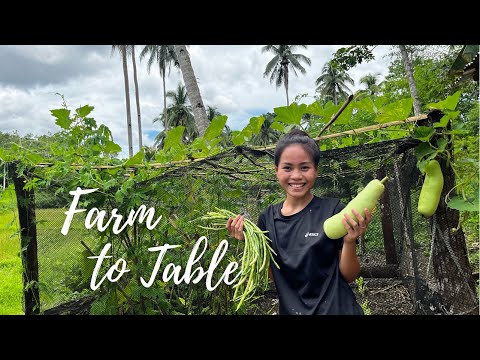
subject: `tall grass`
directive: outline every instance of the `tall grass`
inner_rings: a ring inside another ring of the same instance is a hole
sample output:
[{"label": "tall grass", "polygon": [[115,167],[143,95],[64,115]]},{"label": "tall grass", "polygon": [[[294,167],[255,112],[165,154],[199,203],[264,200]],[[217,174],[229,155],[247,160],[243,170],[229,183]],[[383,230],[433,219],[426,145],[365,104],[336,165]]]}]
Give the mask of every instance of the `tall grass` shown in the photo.
[{"label": "tall grass", "polygon": [[[54,209],[42,209],[36,208],[38,257],[41,310],[45,310],[80,295],[72,292],[68,287],[65,280],[74,269],[79,266],[81,253],[84,249],[79,240],[91,245],[94,241],[92,237],[93,232],[88,232],[84,226],[84,214],[75,214],[67,236],[62,235],[60,231],[65,218],[64,209],[60,208]],[[15,194],[13,186],[0,193],[0,315],[23,314],[22,297],[22,264],[20,254],[20,243],[19,228]]]},{"label": "tall grass", "polygon": [[45,310],[66,301],[76,298],[80,295],[75,293],[67,286],[66,279],[82,264],[82,251],[86,249],[80,244],[82,239],[90,248],[94,242],[95,231],[86,229],[84,224],[85,214],[75,214],[71,224],[67,235],[65,236],[60,232],[64,222],[66,209],[60,208],[54,209],[36,209],[37,225],[38,255],[41,309]]},{"label": "tall grass", "polygon": [[6,315],[23,314],[22,303],[22,267],[20,255],[20,244],[18,218],[16,208],[16,200],[13,185],[0,193],[0,315]]}]

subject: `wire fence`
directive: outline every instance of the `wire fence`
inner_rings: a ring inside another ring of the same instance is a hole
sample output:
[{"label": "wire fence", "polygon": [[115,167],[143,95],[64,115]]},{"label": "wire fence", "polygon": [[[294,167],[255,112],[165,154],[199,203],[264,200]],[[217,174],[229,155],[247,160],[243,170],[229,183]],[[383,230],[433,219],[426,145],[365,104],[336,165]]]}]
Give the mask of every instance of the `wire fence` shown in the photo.
[{"label": "wire fence", "polygon": [[[158,176],[138,184],[130,196],[137,192],[142,194],[141,203],[154,208],[163,219],[155,231],[150,231],[140,224],[129,234],[108,237],[104,234],[84,228],[86,212],[75,214],[67,236],[60,233],[65,220],[65,212],[73,201],[68,189],[55,186],[35,191],[35,210],[37,235],[40,308],[43,313],[88,313],[88,301],[83,300],[109,291],[118,292],[113,286],[97,294],[89,288],[95,261],[87,257],[98,254],[107,241],[112,244],[110,266],[116,257],[129,255],[128,251],[136,244],[144,247],[161,244],[181,244],[187,250],[200,237],[207,234],[211,244],[216,243],[225,237],[225,233],[206,234],[191,221],[216,207],[243,214],[255,222],[265,206],[283,201],[285,195],[276,180],[273,164],[273,151],[238,147],[218,157],[165,171]],[[468,313],[472,307],[478,311],[478,300],[471,296],[472,282],[459,281],[456,285],[455,303],[442,297],[436,271],[440,265],[433,262],[435,225],[443,219],[424,219],[416,210],[419,195],[422,184],[422,177],[416,166],[416,160],[413,149],[418,142],[412,139],[402,139],[325,151],[321,153],[318,178],[312,193],[321,197],[338,197],[346,205],[371,179],[389,177],[384,195],[378,203],[367,233],[358,240],[357,250],[361,263],[362,282],[351,283],[360,301],[369,300],[371,306],[376,306],[374,313],[389,313],[402,302],[408,314],[435,314]],[[188,313],[222,313],[223,309],[219,294],[213,292],[208,301],[202,303],[193,301]],[[175,298],[184,299],[188,296],[193,299],[195,286],[191,284],[166,291],[154,298],[171,301],[175,290],[179,295]],[[269,299],[268,306],[256,309],[255,313],[274,313],[275,287],[259,296],[258,304]],[[118,203],[109,202],[108,213],[122,204],[120,198]],[[232,246],[231,257],[239,256],[239,250]],[[450,271],[466,271],[461,263]],[[374,281],[389,281],[374,289]],[[389,310],[382,309],[380,301],[389,304]],[[133,288],[132,293],[124,295],[129,300],[137,290]],[[443,255],[450,258],[457,248]],[[96,203],[84,203],[85,207],[93,207]]]}]

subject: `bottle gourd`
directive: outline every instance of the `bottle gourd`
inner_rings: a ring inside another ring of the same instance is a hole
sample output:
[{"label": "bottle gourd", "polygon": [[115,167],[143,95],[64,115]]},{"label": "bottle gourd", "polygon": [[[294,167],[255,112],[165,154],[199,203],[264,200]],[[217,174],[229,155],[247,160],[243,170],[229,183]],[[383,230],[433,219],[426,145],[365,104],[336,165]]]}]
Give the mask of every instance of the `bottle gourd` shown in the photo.
[{"label": "bottle gourd", "polygon": [[430,160],[427,164],[425,168],[425,177],[423,185],[420,194],[418,204],[418,212],[426,217],[430,217],[435,213],[438,206],[444,184],[444,180],[440,165],[437,160]]},{"label": "bottle gourd", "polygon": [[371,212],[385,189],[384,183],[388,180],[388,177],[384,177],[381,181],[377,179],[371,180],[363,190],[359,192],[357,196],[349,202],[343,210],[326,220],[323,227],[326,235],[331,239],[338,239],[346,235],[348,231],[345,228],[342,222],[345,213],[348,213],[354,220],[358,222],[358,220],[351,211],[352,208],[359,212],[364,217],[366,208]]}]

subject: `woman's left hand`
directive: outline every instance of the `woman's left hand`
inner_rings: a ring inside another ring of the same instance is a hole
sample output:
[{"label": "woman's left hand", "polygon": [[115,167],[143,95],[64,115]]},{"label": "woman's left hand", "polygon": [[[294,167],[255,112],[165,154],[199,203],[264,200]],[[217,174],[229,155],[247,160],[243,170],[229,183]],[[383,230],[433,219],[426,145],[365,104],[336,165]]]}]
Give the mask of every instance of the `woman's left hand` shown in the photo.
[{"label": "woman's left hand", "polygon": [[354,209],[351,210],[353,214],[358,219],[358,223],[349,215],[345,212],[343,219],[342,217],[342,222],[344,226],[348,233],[344,236],[344,242],[349,242],[354,243],[360,236],[364,235],[371,220],[371,214],[369,210],[365,207],[365,218],[358,212]]}]

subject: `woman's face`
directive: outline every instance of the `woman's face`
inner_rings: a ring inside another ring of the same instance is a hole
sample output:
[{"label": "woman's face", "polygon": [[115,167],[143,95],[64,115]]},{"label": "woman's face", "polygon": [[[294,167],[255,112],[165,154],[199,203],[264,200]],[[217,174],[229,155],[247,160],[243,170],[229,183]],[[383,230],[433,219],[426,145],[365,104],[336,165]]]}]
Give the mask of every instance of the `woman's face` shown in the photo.
[{"label": "woman's face", "polygon": [[285,148],[280,158],[279,164],[276,168],[276,174],[279,182],[282,187],[289,196],[297,198],[301,198],[310,195],[310,189],[313,188],[315,181],[318,175],[317,169],[310,154],[304,150],[302,146],[298,144],[292,144]]}]

